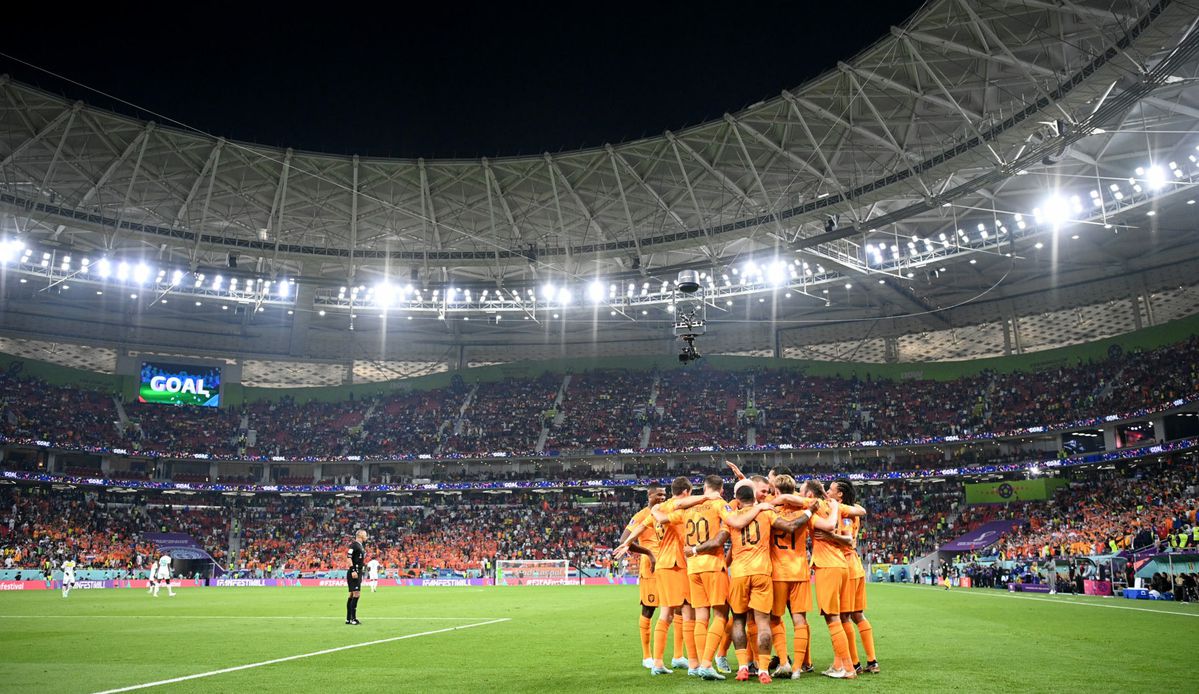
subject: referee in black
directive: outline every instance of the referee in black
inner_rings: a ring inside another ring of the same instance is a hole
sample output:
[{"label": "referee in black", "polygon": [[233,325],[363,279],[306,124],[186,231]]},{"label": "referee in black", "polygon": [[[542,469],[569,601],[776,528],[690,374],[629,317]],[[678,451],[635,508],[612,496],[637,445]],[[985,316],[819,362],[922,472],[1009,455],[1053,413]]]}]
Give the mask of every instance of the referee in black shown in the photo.
[{"label": "referee in black", "polygon": [[347,584],[349,591],[349,597],[347,601],[347,610],[346,625],[360,625],[356,615],[357,604],[359,599],[362,580],[365,569],[365,554],[364,543],[367,539],[367,534],[365,530],[360,529],[356,531],[355,538],[348,551],[350,565],[347,575]]}]

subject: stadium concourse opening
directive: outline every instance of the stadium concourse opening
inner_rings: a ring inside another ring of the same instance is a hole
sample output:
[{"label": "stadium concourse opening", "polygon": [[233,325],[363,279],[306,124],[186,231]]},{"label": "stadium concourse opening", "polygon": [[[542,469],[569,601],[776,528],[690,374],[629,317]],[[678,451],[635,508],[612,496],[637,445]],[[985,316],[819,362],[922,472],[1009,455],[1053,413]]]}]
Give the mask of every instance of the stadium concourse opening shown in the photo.
[{"label": "stadium concourse opening", "polygon": [[[717,44],[788,75],[743,108],[713,72],[710,119],[635,139],[530,156],[402,159],[263,145],[216,133],[208,115],[164,112],[57,63],[0,52],[14,73],[0,77],[0,629],[5,688],[112,693],[162,688],[185,691],[466,690],[484,681],[511,691],[651,691],[755,681],[754,686],[989,692],[1148,689],[1147,682],[1193,680],[1187,661],[1160,657],[1162,639],[1185,645],[1199,634],[1199,190],[1199,17],[1193,5],[1167,0],[932,0],[918,7],[868,10],[883,38],[833,31],[847,51],[799,71],[760,49],[769,38],[695,9],[693,20],[728,35],[709,41],[671,17],[658,34],[687,39],[674,55]],[[637,39],[593,19],[579,24],[560,60]],[[377,70],[408,95],[403,115],[420,112],[418,71],[358,60],[343,71]],[[531,65],[503,80],[505,52],[475,50],[497,85],[537,84]],[[780,13],[790,46],[815,41],[828,24]],[[274,51],[279,84],[297,83]],[[1111,634],[1120,634],[1121,661],[1111,660]]]}]

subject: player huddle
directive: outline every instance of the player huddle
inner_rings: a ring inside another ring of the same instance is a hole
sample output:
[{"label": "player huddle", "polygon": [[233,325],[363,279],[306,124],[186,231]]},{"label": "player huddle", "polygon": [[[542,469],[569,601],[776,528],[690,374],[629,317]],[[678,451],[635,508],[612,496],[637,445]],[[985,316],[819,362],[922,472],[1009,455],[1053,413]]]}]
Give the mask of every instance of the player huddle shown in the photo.
[{"label": "player huddle", "polygon": [[[731,642],[739,664],[736,679],[744,682],[755,674],[763,684],[778,676],[798,679],[802,671],[811,672],[810,633],[806,614],[811,608],[812,588],[832,641],[835,662],[822,674],[839,679],[854,679],[860,671],[879,672],[870,624],[865,618],[865,573],[856,551],[856,540],[865,511],[855,501],[853,485],[846,479],[834,481],[827,490],[819,480],[809,480],[800,485],[787,473],[746,478],[730,463],[737,477],[733,501],[724,501],[724,480],[715,474],[705,478],[702,495],[693,495],[691,482],[682,476],[673,481],[669,500],[660,486],[648,489],[648,506],[632,517],[615,552],[640,554],[641,632],[643,664],[654,675],[671,674],[664,661],[668,630],[674,625],[674,667],[687,667],[689,675],[718,681],[731,671],[726,656]],[[788,653],[783,617],[789,612],[794,625],[793,649]],[[853,625],[857,626],[867,658],[865,669],[860,665]],[[778,665],[771,672],[772,648]],[[652,629],[654,609],[662,609]]]}]

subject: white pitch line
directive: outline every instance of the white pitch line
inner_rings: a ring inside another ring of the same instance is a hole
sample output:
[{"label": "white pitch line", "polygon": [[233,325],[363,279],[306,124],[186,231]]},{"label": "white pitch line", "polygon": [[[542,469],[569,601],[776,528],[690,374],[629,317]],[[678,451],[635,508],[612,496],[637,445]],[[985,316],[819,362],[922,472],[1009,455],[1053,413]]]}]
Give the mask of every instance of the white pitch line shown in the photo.
[{"label": "white pitch line", "polygon": [[[1055,598],[999,593],[989,593],[974,592],[974,589],[954,589],[951,593],[975,595],[987,597],[1018,599],[1047,602],[1060,605],[1082,606],[1139,611],[1157,614],[1165,614],[1192,617],[1199,617],[1199,612],[1184,612],[1169,610],[1087,602],[1077,602],[1063,598]],[[977,589],[981,590],[991,590],[989,589]]]},{"label": "white pitch line", "polygon": [[309,653],[290,656],[179,677],[97,692],[94,694],[113,694],[171,684],[275,664],[348,650],[398,641],[494,624],[509,621],[509,618],[498,619],[424,632],[393,637],[321,650]]},{"label": "white pitch line", "polygon": [[[0,615],[0,620],[53,620],[57,618],[61,620],[320,620],[332,622],[342,621],[342,617],[318,617],[298,615],[293,617],[278,615]],[[468,622],[472,620],[497,620],[501,617],[368,617],[368,621],[391,620],[398,620],[419,622],[444,621]]]}]

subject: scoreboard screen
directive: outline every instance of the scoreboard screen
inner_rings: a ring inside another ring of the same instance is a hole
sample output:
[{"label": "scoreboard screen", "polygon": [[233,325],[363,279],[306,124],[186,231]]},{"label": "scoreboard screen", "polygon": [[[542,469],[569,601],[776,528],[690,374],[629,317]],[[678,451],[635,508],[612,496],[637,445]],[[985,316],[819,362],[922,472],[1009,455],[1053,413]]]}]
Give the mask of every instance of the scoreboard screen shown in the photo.
[{"label": "scoreboard screen", "polygon": [[185,365],[156,362],[142,362],[140,374],[139,402],[215,407],[219,406],[220,396],[221,368],[213,366]]}]

